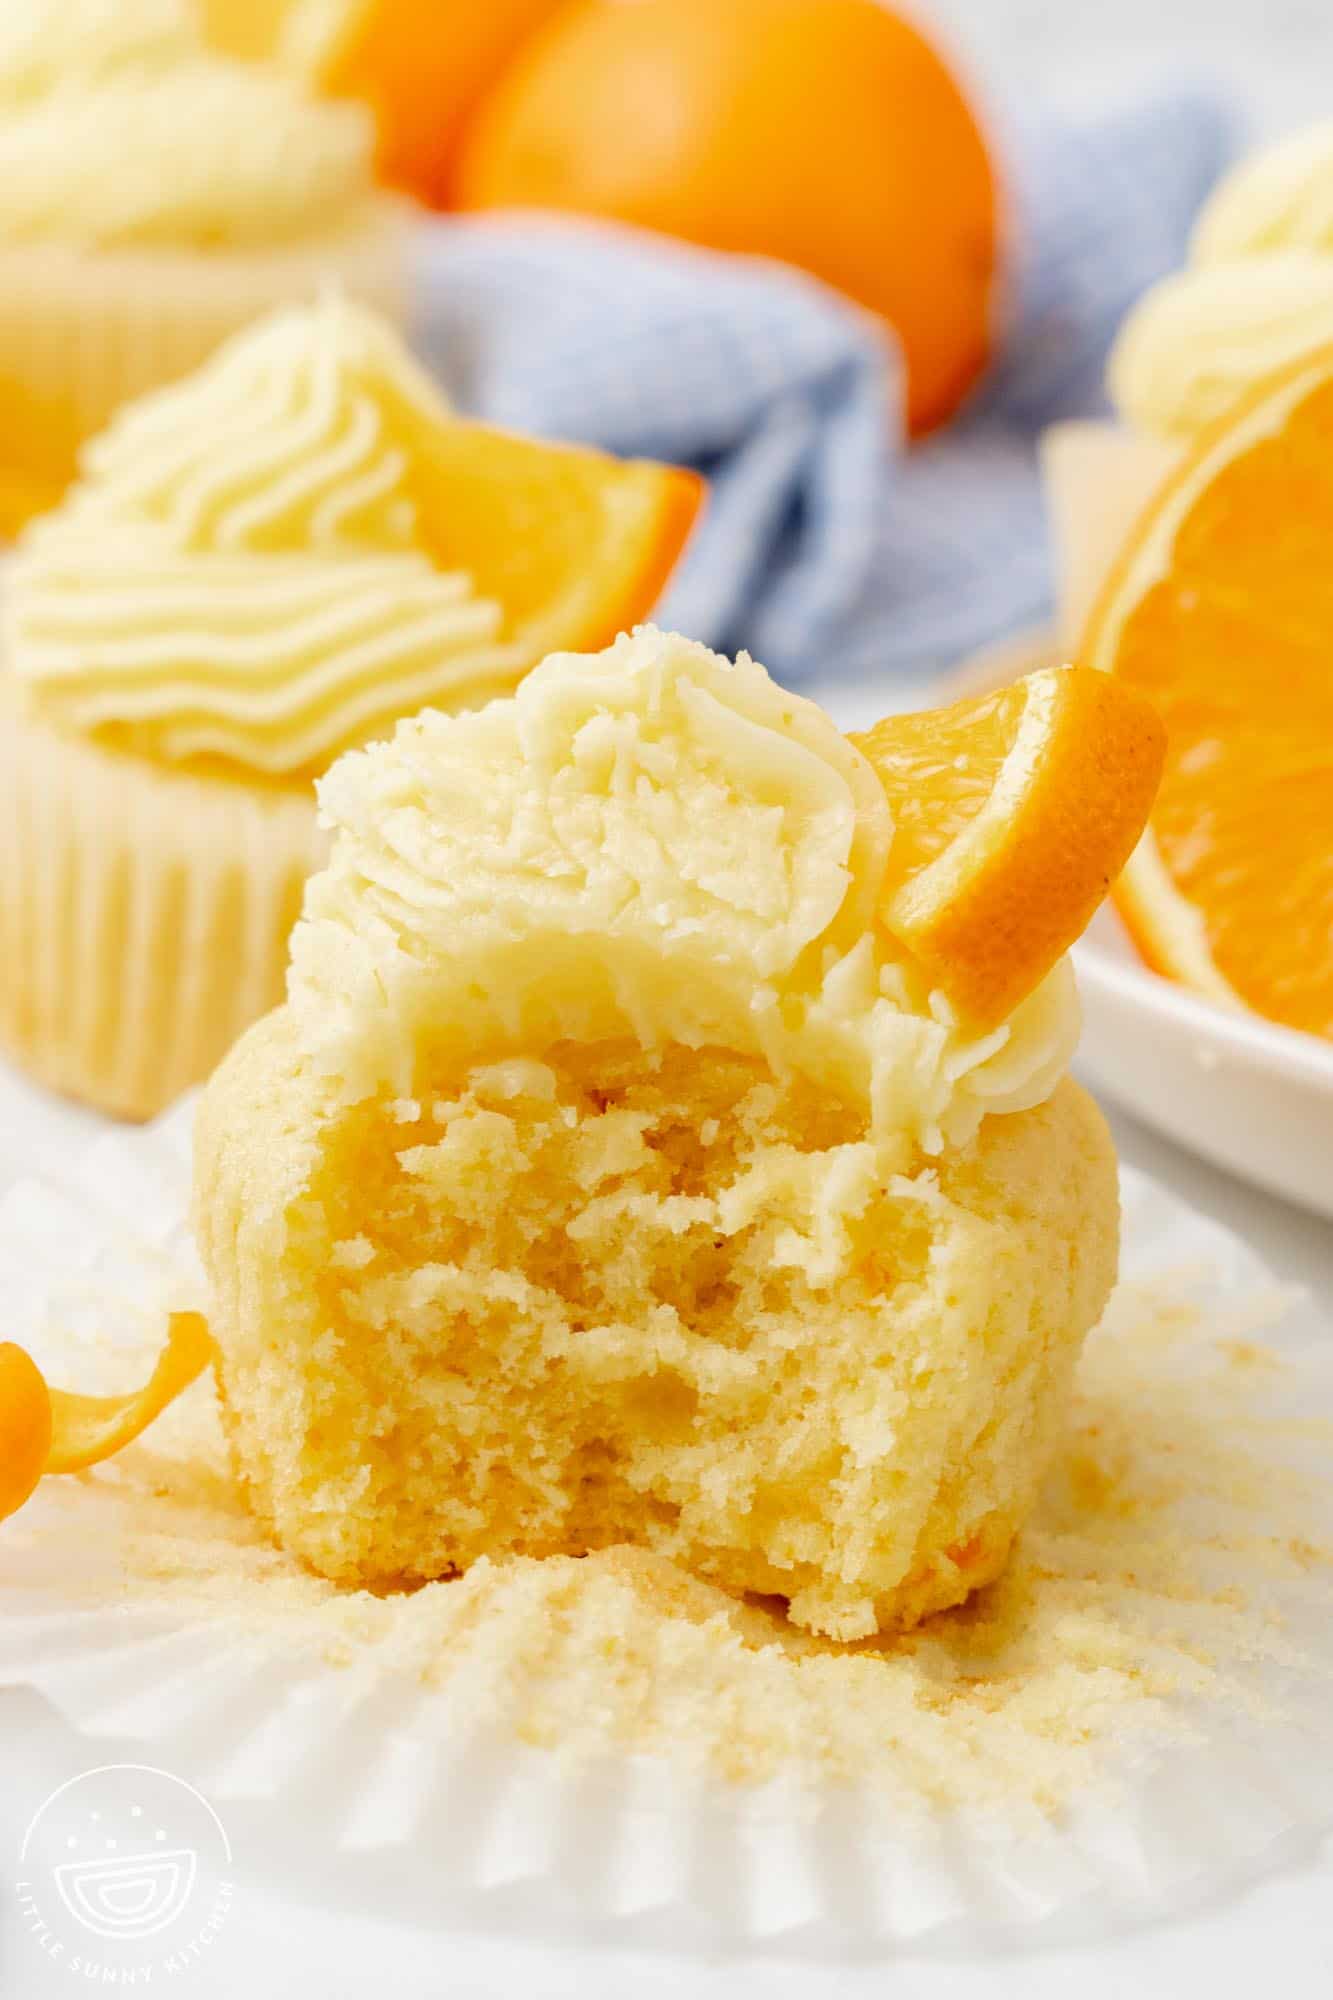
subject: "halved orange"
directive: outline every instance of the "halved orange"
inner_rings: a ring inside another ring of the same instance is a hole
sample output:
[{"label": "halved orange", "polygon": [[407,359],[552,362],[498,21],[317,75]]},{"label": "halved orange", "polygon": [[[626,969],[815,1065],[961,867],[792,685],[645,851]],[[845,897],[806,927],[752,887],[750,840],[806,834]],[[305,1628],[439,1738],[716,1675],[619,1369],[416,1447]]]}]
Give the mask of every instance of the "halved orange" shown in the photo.
[{"label": "halved orange", "polygon": [[882,922],[912,953],[964,1015],[981,1022],[999,1021],[1029,994],[1080,934],[1140,837],[1161,771],[1166,737],[1150,703],[1116,681],[1079,668],[1050,668],[996,691],[939,710],[891,717],[852,739],[875,768],[894,811],[895,831],[880,908]]},{"label": "halved orange", "polygon": [[414,436],[413,496],[417,503],[422,534],[438,567],[466,572],[476,593],[504,606],[504,636],[536,660],[553,650],[597,651],[648,615],[675,567],[702,504],[706,483],[693,471],[649,461],[621,460],[588,448],[553,444],[459,420]]},{"label": "halved orange", "polygon": [[1117,904],[1144,957],[1155,968],[1200,991],[1296,1028],[1333,1038],[1333,568],[1333,348],[1324,348],[1267,379],[1201,438],[1140,519],[1090,618],[1080,660],[1151,698],[1167,725],[1168,751],[1164,779],[1145,834],[1116,891]]}]

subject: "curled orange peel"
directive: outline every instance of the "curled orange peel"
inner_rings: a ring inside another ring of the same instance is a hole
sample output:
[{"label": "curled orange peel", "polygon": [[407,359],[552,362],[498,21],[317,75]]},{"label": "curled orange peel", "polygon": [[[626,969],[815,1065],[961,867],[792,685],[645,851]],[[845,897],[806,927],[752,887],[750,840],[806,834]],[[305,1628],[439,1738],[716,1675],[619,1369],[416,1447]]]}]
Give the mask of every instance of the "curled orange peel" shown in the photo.
[{"label": "curled orange peel", "polygon": [[0,1520],[21,1509],[44,1474],[78,1473],[106,1460],[135,1439],[213,1362],[215,1350],[206,1320],[195,1312],[177,1312],[170,1316],[166,1343],[147,1383],[137,1391],[115,1397],[95,1397],[50,1390],[37,1366],[23,1349],[11,1343],[0,1343]]},{"label": "curled orange peel", "polygon": [[50,1395],[44,1377],[24,1350],[13,1343],[1,1343],[0,1348],[0,1519],[16,1511],[29,1499],[45,1468],[52,1440],[53,1418]]}]

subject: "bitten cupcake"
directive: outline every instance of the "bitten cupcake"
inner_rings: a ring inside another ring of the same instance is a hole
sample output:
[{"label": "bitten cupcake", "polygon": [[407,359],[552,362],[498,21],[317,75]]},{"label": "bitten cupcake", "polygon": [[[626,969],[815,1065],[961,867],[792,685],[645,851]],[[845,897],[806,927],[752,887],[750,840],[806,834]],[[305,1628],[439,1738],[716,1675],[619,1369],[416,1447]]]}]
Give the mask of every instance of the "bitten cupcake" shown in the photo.
[{"label": "bitten cupcake", "polygon": [[286,1549],[341,1583],[373,1586],[452,1575],[487,1557],[573,1555],[623,1542],[642,1546],[731,1591],[781,1595],[796,1625],[849,1641],[957,1602],[998,1573],[1034,1498],[1061,1422],[1075,1358],[1116,1273],[1115,1158],[1096,1108],[1063,1074],[1077,1036],[1078,1008],[1063,951],[1137,836],[1161,765],[1162,733],[1149,709],[1101,674],[1052,673],[960,710],[900,719],[853,741],[752,663],[646,628],[597,656],[557,655],[475,716],[424,714],[334,767],[321,789],[336,841],[294,935],[289,1002],[244,1037],[206,1089],[196,1128],[196,1223],[228,1423],[252,1503]]},{"label": "bitten cupcake", "polygon": [[322,855],[312,780],[338,754],[424,704],[467,709],[508,688],[561,637],[601,643],[651,605],[687,533],[701,490],[694,475],[500,434],[456,420],[389,328],[358,308],[330,303],[280,314],[230,344],[196,375],[129,408],[85,452],[81,479],[60,510],[29,527],[6,584],[4,673],[0,673],[0,1040],[36,1078],[108,1111],[147,1117],[208,1073],[240,1030],[281,996],[287,944],[306,876]]},{"label": "bitten cupcake", "polygon": [[1060,578],[1060,637],[1067,649],[1076,646],[1092,603],[1133,521],[1194,441],[1264,377],[1333,340],[1333,123],[1293,135],[1248,157],[1221,182],[1198,218],[1187,266],[1152,288],[1127,317],[1111,353],[1106,380],[1119,422],[1061,424],[1048,435],[1044,451]]},{"label": "bitten cupcake", "polygon": [[11,530],[58,498],[74,472],[77,449],[126,400],[196,367],[226,335],[280,304],[311,297],[330,284],[398,319],[404,309],[405,238],[412,209],[374,186],[372,121],[360,107],[315,101],[294,78],[227,59],[210,51],[187,0],[4,0],[0,21],[0,529]]}]

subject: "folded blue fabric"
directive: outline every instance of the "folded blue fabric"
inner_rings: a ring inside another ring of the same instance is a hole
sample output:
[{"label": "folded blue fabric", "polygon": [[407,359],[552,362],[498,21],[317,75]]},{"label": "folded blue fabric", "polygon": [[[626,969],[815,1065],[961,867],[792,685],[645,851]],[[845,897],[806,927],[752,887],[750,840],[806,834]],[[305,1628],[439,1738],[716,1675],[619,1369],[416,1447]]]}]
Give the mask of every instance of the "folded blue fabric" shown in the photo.
[{"label": "folded blue fabric", "polygon": [[1049,564],[1035,453],[1042,428],[1061,417],[1101,412],[1104,357],[1122,315],[1145,287],[1181,262],[1191,219],[1230,153],[1228,118],[1209,97],[1180,91],[1092,124],[1032,123],[1012,133],[1009,149],[1017,220],[1006,336],[994,367],[949,427],[911,450],[901,439],[899,358],[878,324],[805,276],[767,261],[703,253],[634,231],[526,215],[436,223],[422,234],[416,342],[464,410],[498,424],[697,466],[713,483],[709,507],[659,618],[729,652],[745,646],[786,682],[920,676],[1044,615],[1051,600]]}]

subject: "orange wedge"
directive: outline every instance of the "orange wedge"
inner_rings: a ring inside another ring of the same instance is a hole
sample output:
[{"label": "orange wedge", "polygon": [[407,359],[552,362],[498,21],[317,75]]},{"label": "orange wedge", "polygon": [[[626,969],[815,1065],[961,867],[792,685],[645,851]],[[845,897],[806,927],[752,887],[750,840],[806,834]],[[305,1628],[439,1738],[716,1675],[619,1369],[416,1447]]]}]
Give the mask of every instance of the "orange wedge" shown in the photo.
[{"label": "orange wedge", "polygon": [[1112,679],[1079,668],[1051,668],[992,693],[937,710],[889,718],[852,740],[875,768],[893,809],[896,827],[880,909],[882,923],[914,955],[962,1014],[981,1023],[1000,1021],[1031,992],[1080,934],[1140,837],[1160,774],[1166,739],[1150,703]]},{"label": "orange wedge", "polygon": [[703,480],[692,471],[647,461],[623,461],[591,449],[552,444],[461,421],[440,426],[415,446],[421,455],[414,490],[424,534],[440,567],[467,572],[475,590],[505,606],[505,636],[538,659],[551,650],[596,651],[648,616],[681,554],[706,492]]},{"label": "orange wedge", "polygon": [[1138,522],[1094,610],[1080,650],[1081,660],[1151,698],[1167,725],[1169,745],[1164,778],[1145,836],[1117,888],[1116,902],[1143,955],[1152,966],[1191,987],[1295,1028],[1333,1038],[1333,572],[1333,348],[1326,348],[1269,378],[1202,437]]},{"label": "orange wedge", "polygon": [[196,1313],[175,1313],[170,1316],[167,1341],[148,1382],[138,1391],[115,1397],[93,1397],[49,1389],[39,1369],[24,1350],[11,1343],[0,1344],[0,1521],[24,1505],[43,1475],[83,1471],[109,1458],[140,1435],[214,1360],[214,1347],[206,1321]]}]

